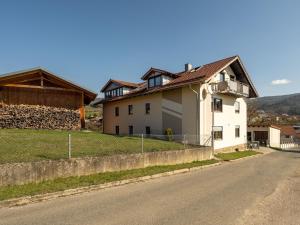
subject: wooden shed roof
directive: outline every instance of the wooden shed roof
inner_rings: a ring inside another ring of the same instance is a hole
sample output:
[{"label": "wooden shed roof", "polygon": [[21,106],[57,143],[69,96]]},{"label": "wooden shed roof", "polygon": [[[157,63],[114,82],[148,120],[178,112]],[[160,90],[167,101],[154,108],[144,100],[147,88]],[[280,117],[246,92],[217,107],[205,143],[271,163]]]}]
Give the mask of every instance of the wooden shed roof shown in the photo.
[{"label": "wooden shed roof", "polygon": [[[59,88],[64,89],[72,90],[82,92],[84,95],[85,102],[88,103],[92,101],[96,98],[97,94],[79,85],[60,76],[43,68],[39,67],[35,67],[37,68],[32,68],[30,69],[13,72],[0,75],[0,86],[7,86],[12,85],[22,87],[28,87],[45,88],[41,86],[34,86],[24,85],[25,82],[43,78],[52,83],[57,85]],[[55,89],[55,87],[52,88]],[[45,87],[48,88],[50,87]]]}]

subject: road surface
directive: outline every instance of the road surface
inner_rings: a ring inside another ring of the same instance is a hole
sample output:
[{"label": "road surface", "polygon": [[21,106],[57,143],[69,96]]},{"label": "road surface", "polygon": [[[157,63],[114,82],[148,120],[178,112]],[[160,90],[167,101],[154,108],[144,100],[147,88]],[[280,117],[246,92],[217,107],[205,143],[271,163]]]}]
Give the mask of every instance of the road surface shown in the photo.
[{"label": "road surface", "polygon": [[190,225],[199,224],[212,225],[277,224],[300,225],[300,219],[300,153],[274,152],[261,157],[226,163],[222,165],[184,174],[156,179],[141,183],[132,184],[93,192],[75,196],[71,196],[14,208],[6,208],[0,209],[0,224],[7,225],[92,225],[143,225],[181,225],[186,224]]}]

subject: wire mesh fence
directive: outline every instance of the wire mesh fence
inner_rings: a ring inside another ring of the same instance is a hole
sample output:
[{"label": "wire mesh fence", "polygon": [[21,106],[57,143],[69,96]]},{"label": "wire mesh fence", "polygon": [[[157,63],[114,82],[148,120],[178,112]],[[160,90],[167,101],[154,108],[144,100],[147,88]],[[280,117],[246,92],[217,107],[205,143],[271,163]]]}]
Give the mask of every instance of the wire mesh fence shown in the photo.
[{"label": "wire mesh fence", "polygon": [[117,154],[129,154],[150,152],[176,150],[193,149],[199,148],[207,146],[211,146],[211,136],[207,135],[206,136],[188,135],[168,135],[152,134],[148,135],[142,134],[136,134],[128,136],[124,135],[109,135],[96,132],[76,132],[58,131],[36,130],[27,130],[5,129],[0,131],[0,163],[19,162],[59,159],[64,159],[74,157],[99,156],[105,156]]}]

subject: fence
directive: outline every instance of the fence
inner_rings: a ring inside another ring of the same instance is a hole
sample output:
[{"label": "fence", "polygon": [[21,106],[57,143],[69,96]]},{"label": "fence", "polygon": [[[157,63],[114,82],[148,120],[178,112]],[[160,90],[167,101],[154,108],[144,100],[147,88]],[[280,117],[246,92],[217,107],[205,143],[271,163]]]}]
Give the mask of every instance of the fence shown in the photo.
[{"label": "fence", "polygon": [[107,156],[121,154],[130,154],[165,151],[175,150],[196,149],[203,147],[207,147],[211,146],[211,136],[181,135],[157,135],[153,134],[149,135],[140,134],[136,134],[129,136],[122,136],[108,135],[95,132],[77,132],[38,130],[32,130],[0,129],[0,164],[16,162],[26,162],[46,160],[52,160],[72,158],[76,157],[95,156]]},{"label": "fence", "polygon": [[297,140],[286,138],[287,139],[282,138],[280,142],[280,148],[284,150],[293,149],[299,149],[300,151],[300,140],[295,139]]}]

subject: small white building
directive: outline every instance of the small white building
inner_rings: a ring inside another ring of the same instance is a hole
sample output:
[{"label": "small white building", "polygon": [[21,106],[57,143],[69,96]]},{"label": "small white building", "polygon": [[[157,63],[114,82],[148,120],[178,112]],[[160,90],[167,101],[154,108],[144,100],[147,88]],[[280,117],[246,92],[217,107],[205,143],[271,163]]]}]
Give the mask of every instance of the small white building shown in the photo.
[{"label": "small white building", "polygon": [[276,148],[280,148],[280,143],[281,137],[280,128],[274,125],[269,125],[271,126],[248,126],[247,135],[247,141],[250,142],[255,142],[253,141],[259,142],[260,146],[268,146]]}]

